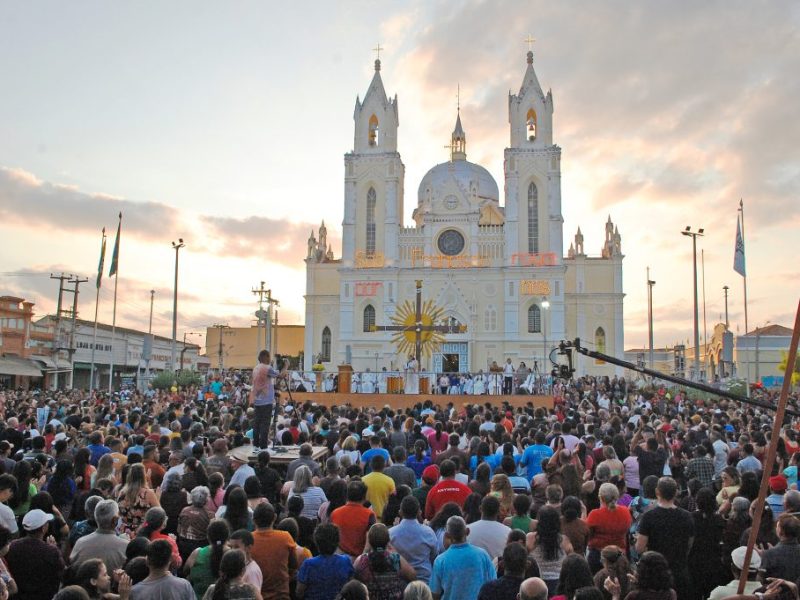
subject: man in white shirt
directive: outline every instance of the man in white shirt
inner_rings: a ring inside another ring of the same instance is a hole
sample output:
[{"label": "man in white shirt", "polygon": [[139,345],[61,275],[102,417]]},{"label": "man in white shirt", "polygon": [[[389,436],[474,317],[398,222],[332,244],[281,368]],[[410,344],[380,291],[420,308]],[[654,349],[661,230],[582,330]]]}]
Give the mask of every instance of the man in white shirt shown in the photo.
[{"label": "man in white shirt", "polygon": [[481,503],[481,520],[469,524],[467,542],[485,550],[493,560],[501,556],[506,545],[511,528],[497,521],[500,505],[498,498],[494,496],[485,496]]},{"label": "man in white shirt", "polygon": [[12,475],[3,473],[0,477],[0,525],[4,526],[12,535],[16,539],[18,532],[18,527],[16,519],[12,509],[6,504],[11,497],[17,492],[17,479]]},{"label": "man in white shirt", "polygon": [[503,395],[511,395],[513,391],[513,381],[515,370],[512,364],[511,358],[508,358],[503,368]]}]

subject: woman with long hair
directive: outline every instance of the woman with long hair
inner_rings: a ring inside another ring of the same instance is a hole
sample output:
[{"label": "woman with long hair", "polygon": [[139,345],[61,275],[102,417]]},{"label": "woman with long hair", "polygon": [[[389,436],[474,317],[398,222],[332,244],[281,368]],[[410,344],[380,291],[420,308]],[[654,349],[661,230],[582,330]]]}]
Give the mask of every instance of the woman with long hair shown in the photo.
[{"label": "woman with long hair", "polygon": [[75,578],[78,585],[86,591],[90,600],[99,600],[105,597],[111,590],[111,579],[104,561],[98,558],[91,558],[82,562],[77,569]]},{"label": "woman with long hair", "polygon": [[183,570],[191,584],[198,598],[202,598],[208,588],[219,576],[221,560],[227,549],[227,543],[230,536],[230,530],[227,523],[221,519],[215,519],[210,522],[207,532],[208,545],[195,549],[184,564]]},{"label": "woman with long hair", "polygon": [[439,421],[437,421],[434,426],[434,431],[430,432],[426,437],[431,450],[431,460],[435,463],[438,454],[448,449],[449,442],[449,436],[443,432],[443,424]]},{"label": "woman with long hair", "polygon": [[619,477],[623,475],[623,465],[621,460],[619,460],[616,452],[613,446],[604,446],[602,449],[602,453],[604,460],[597,466],[606,465],[609,469],[611,477]]},{"label": "woman with long hair", "polygon": [[576,554],[570,554],[563,561],[558,581],[556,593],[552,600],[573,600],[575,593],[578,589],[594,585],[594,583],[589,565],[584,557]]},{"label": "woman with long hair", "polygon": [[475,478],[469,482],[469,486],[473,491],[482,497],[489,493],[491,489],[491,475],[492,471],[490,465],[486,463],[481,463],[475,470]]},{"label": "woman with long hair", "polygon": [[604,547],[601,552],[600,557],[603,568],[595,574],[593,579],[595,587],[602,591],[605,600],[611,600],[611,595],[608,591],[604,589],[604,582],[608,578],[619,582],[621,588],[620,597],[625,598],[629,590],[630,583],[629,576],[632,572],[625,552],[622,548],[612,545]]},{"label": "woman with long hair", "polygon": [[177,543],[182,559],[186,560],[194,550],[207,544],[207,529],[212,517],[206,509],[210,495],[209,488],[202,486],[197,486],[191,492],[190,497],[191,503],[181,511],[178,519],[177,536]]},{"label": "woman with long hair", "polygon": [[430,520],[429,525],[434,532],[437,538],[437,545],[436,547],[437,555],[445,551],[444,543],[444,539],[446,528],[446,523],[449,518],[453,516],[463,516],[462,510],[457,503],[449,502],[443,505],[434,517]]},{"label": "woman with long hair", "polygon": [[91,482],[91,487],[94,487],[96,482],[101,479],[110,479],[116,484],[117,481],[115,473],[114,462],[114,457],[110,454],[104,454],[100,458],[95,472],[91,474],[90,480]]},{"label": "woman with long hair", "polygon": [[228,600],[232,599],[241,600],[262,600],[261,592],[252,584],[244,581],[246,565],[246,556],[242,550],[228,550],[221,558],[218,571],[219,575],[216,581],[207,588],[202,600]]},{"label": "woman with long hair", "polygon": [[731,509],[727,517],[723,534],[723,549],[722,553],[726,565],[730,567],[730,556],[731,552],[740,546],[739,541],[744,531],[748,529],[752,524],[752,520],[749,513],[750,503],[745,497],[735,497],[731,503]]},{"label": "woman with long hair", "polygon": [[539,566],[541,579],[545,581],[551,595],[556,593],[563,561],[573,550],[569,539],[561,534],[559,511],[554,508],[545,505],[538,512],[538,519],[536,532],[528,534],[528,550]]},{"label": "woman with long hair", "polygon": [[500,511],[498,517],[500,521],[513,514],[514,492],[509,478],[506,474],[501,473],[494,475],[491,481],[489,495],[497,497],[500,503]]},{"label": "woman with long hair", "polygon": [[244,483],[243,488],[248,500],[248,505],[252,511],[261,503],[267,502],[262,493],[259,479],[254,475],[247,478]]},{"label": "woman with long hair", "polygon": [[588,542],[589,552],[587,558],[593,574],[602,568],[600,553],[605,546],[612,545],[627,549],[628,542],[627,537],[632,521],[628,508],[617,504],[619,497],[619,491],[616,485],[609,483],[605,483],[600,486],[599,493],[601,507],[590,512],[587,518],[587,524],[590,532]]},{"label": "woman with long hair", "polygon": [[561,532],[569,539],[575,553],[584,555],[588,544],[589,534],[589,528],[582,516],[584,508],[579,499],[573,496],[567,496],[561,503]]},{"label": "woman with long hair", "polygon": [[347,501],[347,482],[342,479],[336,479],[329,486],[327,495],[328,501],[322,504],[318,512],[318,517],[321,524],[325,524],[330,522],[330,516],[335,509],[345,505]]},{"label": "woman with long hair", "polygon": [[184,464],[185,471],[181,479],[181,483],[182,489],[188,492],[198,486],[208,486],[208,476],[204,466],[196,457],[192,456],[185,459]]},{"label": "woman with long hair", "polygon": [[33,471],[30,461],[24,460],[20,460],[15,465],[12,472],[17,481],[17,490],[8,502],[9,507],[13,510],[15,516],[19,518],[23,517],[28,512],[30,505],[30,500],[38,491],[36,485],[32,481]]},{"label": "woman with long hair", "polygon": [[50,493],[54,503],[63,513],[68,515],[70,506],[74,499],[77,491],[77,487],[73,478],[73,464],[69,460],[64,459],[57,461],[54,473],[42,489]]},{"label": "woman with long hair", "polygon": [[341,449],[334,455],[341,461],[342,456],[346,456],[350,457],[351,464],[356,465],[360,463],[361,453],[357,450],[358,442],[354,436],[350,435],[345,438]]},{"label": "woman with long hair", "polygon": [[293,496],[299,496],[303,499],[304,505],[301,515],[310,519],[316,519],[320,506],[327,501],[324,491],[319,487],[312,484],[312,473],[309,467],[305,465],[302,465],[295,470],[292,488],[288,495],[287,501]]},{"label": "woman with long hair", "polygon": [[216,472],[209,475],[209,479],[208,488],[209,494],[206,506],[206,510],[211,518],[224,503],[225,490],[224,485],[224,475],[220,472]]},{"label": "woman with long hair", "polygon": [[361,556],[357,557],[353,564],[356,578],[367,586],[370,600],[401,600],[405,588],[408,582],[416,579],[416,574],[413,568],[396,552],[389,549],[389,529],[384,525],[378,522],[369,529],[365,551]]},{"label": "woman with long hair", "polygon": [[164,532],[167,521],[167,515],[163,508],[159,507],[152,507],[146,513],[144,523],[137,533],[137,537],[142,537],[150,541],[163,540],[167,541],[172,549],[172,558],[170,566],[172,570],[177,570],[183,563],[176,541],[169,535]]},{"label": "woman with long hair", "polygon": [[465,499],[463,507],[464,518],[467,524],[471,524],[481,519],[480,505],[481,507],[482,497],[478,494],[473,492]]},{"label": "woman with long hair", "polygon": [[723,514],[726,514],[730,508],[730,504],[733,498],[737,496],[740,488],[741,482],[740,474],[736,468],[732,466],[728,466],[723,469],[720,476],[721,484],[721,488],[716,497],[717,504]]},{"label": "woman with long hair", "polygon": [[692,599],[700,600],[708,595],[715,587],[727,583],[729,571],[723,568],[722,543],[725,521],[717,512],[716,498],[712,489],[706,487],[699,490],[695,497],[697,509],[692,515],[694,521],[695,531],[694,542],[689,552],[688,561],[690,575],[692,583]]},{"label": "woman with long hair", "polygon": [[246,529],[252,532],[254,529],[253,518],[253,513],[248,504],[246,492],[239,486],[230,486],[230,489],[226,493],[225,504],[218,510],[215,516],[225,520],[233,532],[239,529]]},{"label": "woman with long hair", "polygon": [[175,534],[177,530],[179,517],[181,512],[188,504],[186,492],[181,488],[181,477],[176,474],[172,474],[166,480],[158,491],[160,505],[167,514],[167,524],[163,533],[170,534]]},{"label": "woman with long hair", "polygon": [[[625,596],[625,600],[676,600],[677,596],[673,586],[673,578],[667,561],[664,556],[657,552],[648,551],[643,553],[637,564],[636,575],[631,591]],[[604,589],[610,593],[613,600],[620,600],[621,596],[621,584],[618,580],[609,578],[604,581]]]},{"label": "woman with long hair", "polygon": [[152,507],[161,506],[154,491],[147,486],[145,468],[143,464],[138,463],[129,466],[126,482],[118,494],[117,501],[119,506],[121,523],[124,532],[134,534],[142,525],[147,511]]},{"label": "woman with long hair", "polygon": [[76,484],[79,491],[87,491],[91,488],[92,476],[96,471],[95,467],[90,464],[91,454],[89,448],[80,448],[76,453],[74,457],[73,464]]}]

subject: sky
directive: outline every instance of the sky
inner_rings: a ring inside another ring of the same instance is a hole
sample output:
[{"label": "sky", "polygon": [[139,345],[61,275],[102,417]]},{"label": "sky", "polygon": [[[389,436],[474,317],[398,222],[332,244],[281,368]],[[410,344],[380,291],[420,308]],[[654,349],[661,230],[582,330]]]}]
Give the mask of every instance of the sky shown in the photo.
[{"label": "sky", "polygon": [[[457,85],[469,159],[487,167],[502,188],[503,148],[508,144],[507,93],[519,90],[525,68],[526,36],[534,36],[534,63],[541,86],[554,94],[554,140],[562,149],[562,202],[565,250],[580,225],[589,255],[599,255],[608,215],[619,227],[624,255],[625,347],[643,347],[647,339],[646,268],[654,281],[654,334],[656,347],[686,341],[692,336],[692,242],[679,233],[688,225],[706,230],[697,247],[703,256],[708,334],[724,312],[723,285],[729,286],[729,316],[734,332],[744,333],[742,279],[732,269],[738,203],[744,199],[750,330],[768,322],[791,326],[800,286],[800,270],[794,257],[800,224],[800,4],[791,1],[561,2],[484,1],[214,2],[205,0],[118,2],[0,2],[0,292],[34,300],[38,315],[54,311],[58,286],[50,273],[77,273],[91,280],[81,287],[79,316],[92,319],[101,228],[109,233],[106,272],[120,210],[124,215],[120,260],[118,324],[146,329],[151,289],[155,290],[153,331],[171,334],[174,255],[169,242],[182,238],[178,334],[202,332],[213,323],[252,324],[257,298],[250,292],[263,280],[277,298],[280,323],[303,323],[306,239],[324,219],[338,257],[343,211],[343,155],[353,147],[353,103],[370,85],[376,44],[381,44],[382,76],[387,93],[400,99],[399,149],[406,167],[406,223],[410,223],[420,179],[430,167],[447,159],[446,145],[454,124]],[[100,291],[99,319],[111,322],[113,284],[106,278]]]}]

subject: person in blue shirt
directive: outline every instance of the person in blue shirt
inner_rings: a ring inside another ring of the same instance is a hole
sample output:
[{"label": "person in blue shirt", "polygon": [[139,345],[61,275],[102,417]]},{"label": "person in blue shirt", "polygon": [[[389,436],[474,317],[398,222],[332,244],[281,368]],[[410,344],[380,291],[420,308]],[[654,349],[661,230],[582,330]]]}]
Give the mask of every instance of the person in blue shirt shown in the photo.
[{"label": "person in blue shirt", "polygon": [[484,442],[480,442],[474,455],[470,459],[470,470],[474,477],[479,464],[486,462],[490,466],[492,473],[500,463],[500,457],[495,454],[492,454],[488,443]]},{"label": "person in blue shirt", "polygon": [[103,455],[111,453],[111,449],[104,445],[104,437],[102,433],[97,431],[90,436],[90,443],[87,447],[90,452],[90,464],[96,467],[100,459]]},{"label": "person in blue shirt", "polygon": [[298,571],[296,592],[298,597],[307,600],[333,600],[355,572],[348,556],[335,554],[339,543],[339,530],[334,524],[323,524],[318,526],[314,532],[314,541],[319,552],[318,556],[305,560]]},{"label": "person in blue shirt", "polygon": [[442,600],[460,600],[470,598],[477,598],[481,588],[486,583],[496,579],[496,570],[488,553],[481,548],[470,544],[466,541],[469,531],[463,517],[454,516],[449,518],[446,524],[445,542],[446,550],[434,562],[430,585],[433,596]]},{"label": "person in blue shirt", "polygon": [[364,475],[371,473],[371,461],[375,456],[380,455],[384,457],[386,466],[391,464],[389,452],[381,446],[381,438],[377,435],[370,436],[370,449],[363,453],[361,459],[361,464],[364,465]]},{"label": "person in blue shirt", "polygon": [[423,472],[431,463],[431,459],[426,450],[426,443],[422,440],[417,440],[414,445],[414,452],[406,461],[406,466],[413,469],[418,480],[420,480]]},{"label": "person in blue shirt", "polygon": [[761,463],[754,455],[754,448],[751,443],[747,443],[741,448],[745,456],[740,460],[738,462],[736,466],[740,474],[750,471],[757,473],[761,471],[762,467]]},{"label": "person in blue shirt", "polygon": [[437,555],[437,536],[430,527],[419,522],[420,503],[415,496],[406,496],[401,503],[400,512],[402,519],[399,524],[389,529],[391,543],[395,550],[413,567],[418,579],[426,583],[430,580],[432,565]]},{"label": "person in blue shirt", "polygon": [[539,430],[534,437],[534,444],[527,447],[524,451],[519,464],[527,469],[527,477],[530,482],[538,474],[542,472],[541,464],[544,459],[549,459],[553,454],[552,448],[545,444],[546,438],[545,434]]}]

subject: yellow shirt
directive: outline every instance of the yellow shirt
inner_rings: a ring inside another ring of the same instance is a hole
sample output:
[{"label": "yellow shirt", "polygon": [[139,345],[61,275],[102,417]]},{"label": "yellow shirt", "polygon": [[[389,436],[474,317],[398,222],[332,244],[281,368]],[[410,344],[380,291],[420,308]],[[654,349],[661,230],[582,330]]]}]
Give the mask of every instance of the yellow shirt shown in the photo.
[{"label": "yellow shirt", "polygon": [[389,496],[395,492],[395,483],[391,478],[382,473],[374,471],[362,478],[362,482],[366,485],[367,489],[366,499],[371,503],[371,507],[380,521],[385,506],[388,501]]}]

